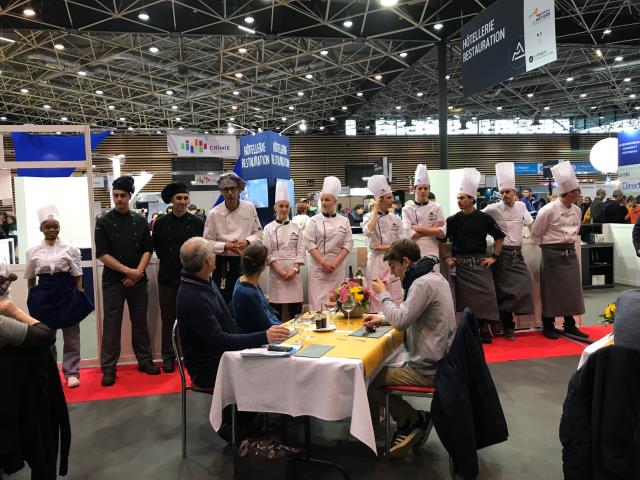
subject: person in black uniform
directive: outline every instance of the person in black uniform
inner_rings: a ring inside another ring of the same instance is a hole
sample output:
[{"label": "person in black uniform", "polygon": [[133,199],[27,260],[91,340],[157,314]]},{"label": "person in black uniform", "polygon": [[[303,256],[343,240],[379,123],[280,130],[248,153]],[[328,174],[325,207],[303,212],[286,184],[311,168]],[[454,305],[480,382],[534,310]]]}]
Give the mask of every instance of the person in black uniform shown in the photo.
[{"label": "person in black uniform", "polygon": [[102,280],[104,318],[100,359],[103,376],[102,386],[110,386],[115,383],[117,362],[120,355],[121,326],[125,299],[128,305],[132,329],[132,339],[133,349],[141,371],[155,376],[161,372],[153,363],[151,346],[147,321],[148,294],[145,270],[153,250],[153,244],[146,219],[129,209],[129,202],[134,191],[134,179],[130,176],[121,176],[112,182],[112,197],[116,207],[103,215],[96,221],[95,234],[96,256],[104,265]]},{"label": "person in black uniform", "polygon": [[186,185],[180,182],[171,182],[162,190],[161,195],[164,202],[173,204],[172,212],[157,219],[153,227],[153,232],[152,236],[155,252],[160,261],[158,276],[158,288],[162,325],[162,346],[163,370],[167,373],[173,372],[175,368],[175,360],[172,343],[172,327],[176,317],[176,297],[182,269],[179,252],[184,242],[190,238],[203,235],[204,221],[188,211],[189,201],[189,194]]}]

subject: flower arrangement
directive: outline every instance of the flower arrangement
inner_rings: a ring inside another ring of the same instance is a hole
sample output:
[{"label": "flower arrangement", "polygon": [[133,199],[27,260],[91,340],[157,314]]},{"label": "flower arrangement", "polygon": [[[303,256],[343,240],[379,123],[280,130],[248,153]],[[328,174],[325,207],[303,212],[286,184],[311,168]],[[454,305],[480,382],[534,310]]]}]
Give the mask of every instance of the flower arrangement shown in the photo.
[{"label": "flower arrangement", "polygon": [[363,315],[367,310],[371,300],[371,295],[368,288],[352,280],[349,280],[344,282],[330,294],[329,300],[336,302],[337,308],[341,310],[342,304],[350,294],[353,298],[356,306],[350,314],[351,317],[358,317]]},{"label": "flower arrangement", "polygon": [[605,325],[614,323],[616,312],[616,307],[615,303],[611,303],[605,308],[604,313],[598,316],[602,318],[603,319],[601,323],[605,324]]}]

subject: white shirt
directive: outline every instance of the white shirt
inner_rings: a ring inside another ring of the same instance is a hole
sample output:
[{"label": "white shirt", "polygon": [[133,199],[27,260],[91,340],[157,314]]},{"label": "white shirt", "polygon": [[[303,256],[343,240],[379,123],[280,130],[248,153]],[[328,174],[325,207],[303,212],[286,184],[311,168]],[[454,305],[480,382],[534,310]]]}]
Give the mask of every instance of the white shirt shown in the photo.
[{"label": "white shirt", "polygon": [[307,250],[310,251],[317,248],[321,256],[326,257],[333,257],[337,256],[342,248],[350,252],[353,246],[353,242],[351,229],[349,221],[346,217],[338,214],[332,217],[326,217],[320,213],[310,218],[304,232],[304,236]]},{"label": "white shirt", "polygon": [[538,243],[543,244],[574,243],[579,239],[579,231],[582,217],[580,208],[572,204],[568,208],[558,199],[541,208],[537,215],[531,231],[531,233]]},{"label": "white shirt", "polygon": [[79,249],[63,242],[57,239],[53,245],[49,245],[43,240],[42,244],[30,248],[27,252],[27,262],[24,279],[32,279],[40,274],[49,273],[68,272],[74,277],[82,276],[81,259],[81,254]]},{"label": "white shirt", "polygon": [[429,201],[425,204],[421,205],[416,204],[404,206],[402,210],[402,217],[405,233],[405,237],[414,240],[420,248],[421,256],[431,255],[435,256],[439,256],[439,243],[437,238],[433,236],[424,236],[412,230],[411,225],[417,225],[427,227],[433,227],[434,223],[440,220],[444,221],[444,225],[438,229],[446,236],[446,222],[440,205],[434,201]]},{"label": "white shirt", "polygon": [[241,200],[238,208],[232,211],[228,210],[224,202],[214,207],[209,213],[206,220],[204,230],[203,237],[208,240],[212,241],[215,254],[224,254],[228,256],[238,256],[233,252],[224,252],[226,242],[233,240],[246,240],[251,243],[260,242],[262,238],[262,228],[259,221],[255,207],[249,202]]},{"label": "white shirt", "polygon": [[363,234],[368,238],[368,249],[369,255],[385,252],[372,250],[372,246],[376,244],[390,244],[397,240],[404,238],[404,234],[402,221],[399,216],[394,213],[390,213],[382,215],[379,214],[373,230],[369,230],[367,226],[371,217],[372,213],[367,213],[364,217],[362,223]]},{"label": "white shirt", "polygon": [[275,220],[264,227],[263,242],[269,251],[269,257],[268,262],[269,264],[275,260],[282,260],[287,259],[292,260],[296,263],[305,264],[305,242],[300,227],[292,221],[280,224]]},{"label": "white shirt", "polygon": [[521,201],[515,201],[513,206],[509,207],[504,202],[500,202],[491,204],[484,208],[482,211],[492,216],[506,236],[504,242],[504,246],[522,246],[522,236],[523,225],[527,226],[533,223],[533,219],[527,210],[526,206]]}]

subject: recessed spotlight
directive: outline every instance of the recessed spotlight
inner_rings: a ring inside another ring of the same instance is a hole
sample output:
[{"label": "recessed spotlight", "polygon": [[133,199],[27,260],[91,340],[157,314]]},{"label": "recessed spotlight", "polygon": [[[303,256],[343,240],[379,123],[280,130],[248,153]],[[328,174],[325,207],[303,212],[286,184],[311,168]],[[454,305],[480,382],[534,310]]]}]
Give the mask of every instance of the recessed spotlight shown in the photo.
[{"label": "recessed spotlight", "polygon": [[177,105],[173,105],[172,104],[171,109],[175,111],[176,110],[178,110],[178,106]]},{"label": "recessed spotlight", "polygon": [[401,110],[402,108],[402,107],[398,105],[398,106],[395,107],[396,110]]},{"label": "recessed spotlight", "polygon": [[184,129],[184,127],[179,127],[178,130],[183,131]]},{"label": "recessed spotlight", "polygon": [[329,55],[328,54],[329,52],[327,50],[323,50],[319,53],[323,56]]},{"label": "recessed spotlight", "polygon": [[604,30],[603,33],[604,35],[608,35],[612,33],[612,30],[608,28]]},{"label": "recessed spotlight", "polygon": [[574,77],[567,77],[566,80],[568,82],[572,82],[574,79]]},{"label": "recessed spotlight", "polygon": [[181,117],[175,117],[175,121],[180,122],[181,121]]},{"label": "recessed spotlight", "polygon": [[22,88],[21,87],[20,92],[24,94],[29,93],[29,90],[26,88]]},{"label": "recessed spotlight", "polygon": [[36,13],[34,9],[30,7],[26,7],[23,11],[23,15],[27,17],[32,17],[36,15]]},{"label": "recessed spotlight", "polygon": [[408,53],[406,52],[402,52],[398,55],[402,58],[406,58],[408,55]]},{"label": "recessed spotlight", "polygon": [[363,95],[363,93],[362,92],[358,92],[355,94],[359,97],[362,97]]},{"label": "recessed spotlight", "polygon": [[253,17],[249,16],[248,16],[244,18],[244,22],[248,24],[253,24],[255,20]]},{"label": "recessed spotlight", "polygon": [[104,92],[101,90],[97,90],[94,92],[98,95],[103,95]]},{"label": "recessed spotlight", "polygon": [[624,57],[623,59],[623,56],[616,56],[615,59],[615,61],[619,62],[623,61]]},{"label": "recessed spotlight", "polygon": [[532,98],[534,95],[533,93],[528,93],[527,96],[528,98]]},{"label": "recessed spotlight", "polygon": [[235,89],[232,93],[232,94],[237,96],[238,94],[239,96],[240,92],[236,90]]},{"label": "recessed spotlight", "polygon": [[150,47],[149,48],[149,52],[150,52],[154,54],[155,54],[159,52],[159,48],[154,46]]},{"label": "recessed spotlight", "polygon": [[143,21],[147,21],[151,18],[150,17],[146,12],[143,11],[138,14],[138,18]]},{"label": "recessed spotlight", "polygon": [[331,121],[335,121],[335,117],[332,116],[328,119]]},{"label": "recessed spotlight", "polygon": [[345,111],[349,108],[347,106],[343,106],[340,108],[344,111]]},{"label": "recessed spotlight", "polygon": [[54,49],[58,50],[60,51],[65,49],[65,46],[63,44],[57,43],[55,44],[54,45]]},{"label": "recessed spotlight", "polygon": [[419,98],[420,97],[424,96],[424,93],[423,92],[419,92],[416,94]]},{"label": "recessed spotlight", "polygon": [[165,91],[166,95],[172,96],[173,94],[174,96],[174,91],[172,90],[167,90]]},{"label": "recessed spotlight", "polygon": [[303,91],[299,91],[298,90],[297,95],[300,97],[304,96],[304,92]]},{"label": "recessed spotlight", "polygon": [[376,75],[375,74],[374,79],[380,81],[382,78],[382,76],[380,75]]},{"label": "recessed spotlight", "polygon": [[343,22],[343,26],[346,28],[351,28],[353,26],[353,22],[351,20],[347,20]]},{"label": "recessed spotlight", "polygon": [[622,80],[625,82],[630,82],[631,80],[631,78],[629,77],[627,77]]},{"label": "recessed spotlight", "polygon": [[123,122],[127,119],[125,117],[119,117],[119,121]]},{"label": "recessed spotlight", "polygon": [[79,72],[78,70],[78,75],[81,76],[87,76],[87,72],[82,70],[80,70]]},{"label": "recessed spotlight", "polygon": [[320,131],[321,129],[321,131],[325,129],[325,127],[324,126],[320,126],[319,129]]},{"label": "recessed spotlight", "polygon": [[246,53],[247,51],[247,49],[243,47],[240,47],[238,50],[239,53],[242,54]]},{"label": "recessed spotlight", "polygon": [[68,117],[64,116],[62,116],[60,120],[64,122],[68,121]]},{"label": "recessed spotlight", "polygon": [[438,31],[442,29],[445,26],[441,23],[437,23],[435,24],[434,24],[433,28]]},{"label": "recessed spotlight", "polygon": [[44,104],[43,107],[45,109],[49,109],[52,107],[48,104]]},{"label": "recessed spotlight", "polygon": [[500,111],[504,108],[502,106],[498,106],[497,108],[496,106],[496,110]]},{"label": "recessed spotlight", "polygon": [[235,111],[238,110],[238,106],[234,105],[230,108]]},{"label": "recessed spotlight", "polygon": [[243,76],[243,74],[239,72],[237,73],[236,73],[233,75],[237,78],[242,78]]},{"label": "recessed spotlight", "polygon": [[306,73],[305,78],[309,80],[312,79],[313,79],[313,75],[311,74],[307,74]]},{"label": "recessed spotlight", "polygon": [[110,110],[114,110],[115,108],[115,106],[113,105],[108,105],[108,109]]},{"label": "recessed spotlight", "polygon": [[449,80],[451,77],[448,73],[445,77],[446,80]]},{"label": "recessed spotlight", "polygon": [[289,110],[293,110],[296,108],[293,106],[289,106],[288,108]]},{"label": "recessed spotlight", "polygon": [[631,94],[630,93],[629,98],[635,99],[633,98],[636,98],[636,94]]},{"label": "recessed spotlight", "polygon": [[133,127],[131,126],[129,126],[127,130],[129,131],[133,131]]},{"label": "recessed spotlight", "polygon": [[580,98],[584,98],[588,95],[585,93],[581,93],[580,96]]}]

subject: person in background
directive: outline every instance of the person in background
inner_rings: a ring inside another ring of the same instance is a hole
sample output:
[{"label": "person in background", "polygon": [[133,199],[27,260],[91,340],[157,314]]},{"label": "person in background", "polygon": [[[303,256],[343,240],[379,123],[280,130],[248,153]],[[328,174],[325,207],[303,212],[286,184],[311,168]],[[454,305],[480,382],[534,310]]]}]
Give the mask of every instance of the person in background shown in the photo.
[{"label": "person in background", "polygon": [[[369,178],[367,188],[376,196],[373,210],[365,215],[362,223],[363,233],[368,241],[368,253],[366,273],[366,282],[371,291],[373,279],[381,279],[386,283],[388,291],[397,305],[402,301],[402,286],[400,281],[391,271],[389,266],[384,259],[384,254],[390,247],[392,243],[404,237],[402,221],[395,213],[389,213],[393,203],[393,194],[384,175],[374,175]],[[368,311],[375,313],[380,311],[381,303],[376,296],[372,295]]]},{"label": "person in background", "polygon": [[188,212],[193,215],[196,215],[198,210],[197,206],[194,204],[190,204],[188,207]]},{"label": "person in background", "polygon": [[308,214],[309,207],[310,207],[308,199],[305,197],[306,198],[301,198],[300,201],[299,205],[302,207],[304,214]]},{"label": "person in background", "polygon": [[[414,240],[420,248],[421,256],[432,256],[439,258],[439,251],[440,245],[438,240],[444,238],[446,233],[446,224],[441,206],[429,198],[430,190],[430,181],[427,166],[419,163],[416,168],[414,176],[413,189],[416,201],[411,205],[405,205],[402,218],[406,238]],[[439,264],[434,267],[439,272]]]},{"label": "person in background", "polygon": [[116,207],[97,219],[95,229],[96,257],[105,264],[102,279],[103,303],[103,327],[100,360],[102,371],[102,386],[112,386],[116,380],[116,368],[121,349],[121,330],[124,305],[126,300],[128,306],[132,332],[132,343],[139,370],[150,375],[160,374],[160,369],[154,365],[147,321],[148,297],[146,270],[153,250],[153,243],[146,219],[130,210],[129,202],[135,190],[133,177],[125,175],[114,180],[112,184],[112,197]]},{"label": "person in background", "polygon": [[150,223],[150,229],[152,236],[153,234],[153,230],[156,222],[159,217],[160,216],[158,212],[156,212],[152,214],[152,215]]},{"label": "person in background", "polygon": [[11,215],[7,215],[7,234],[8,238],[12,238],[14,241],[14,247],[18,246],[17,224],[15,216]]},{"label": "person in background", "polygon": [[360,226],[363,220],[364,216],[364,206],[361,204],[356,204],[353,209],[348,216],[351,226]]},{"label": "person in background", "polygon": [[436,197],[434,193],[430,191],[429,190],[428,199],[430,201],[436,201]]},{"label": "person in background", "polygon": [[344,262],[353,247],[352,234],[348,219],[336,213],[337,200],[341,190],[341,182],[337,177],[329,176],[324,179],[320,198],[321,202],[321,213],[310,218],[304,232],[306,247],[312,259],[309,271],[309,286],[308,299],[311,310],[322,310],[324,301],[329,292],[340,285],[346,277],[346,270]]},{"label": "person in background", "polygon": [[[585,196],[580,206],[583,218],[590,207],[592,202],[591,198],[587,196],[586,198]],[[585,222],[583,223],[587,223],[589,222]]]},{"label": "person in background", "polygon": [[231,305],[232,314],[242,331],[246,333],[265,331],[274,325],[278,325],[282,323],[270,305],[259,285],[260,276],[266,269],[269,256],[269,251],[265,245],[259,244],[252,244],[244,251],[241,258],[241,264],[243,273],[236,282],[234,289]]},{"label": "person in background", "polygon": [[[53,330],[62,329],[64,342],[62,370],[69,388],[74,388],[80,386],[80,322],[93,310],[93,306],[83,293],[82,282],[81,253],[78,249],[59,240],[60,225],[58,209],[53,205],[40,207],[37,213],[44,239],[40,245],[29,248],[26,255],[27,261],[24,277],[27,281],[29,291],[27,301],[30,315],[45,323]],[[56,358],[57,354],[54,345],[53,352]],[[38,279],[36,286],[36,275]]]},{"label": "person in background", "polygon": [[375,199],[373,198],[368,198],[367,201],[367,205],[365,208],[365,214],[370,212],[373,208],[375,203]]},{"label": "person in background", "polygon": [[590,214],[589,215],[591,223],[602,223],[602,218],[604,211],[604,200],[606,196],[606,191],[603,189],[598,189],[589,209]]},{"label": "person in background", "polygon": [[629,212],[628,211],[625,205],[624,196],[621,190],[615,190],[612,195],[612,198],[603,203],[603,210],[600,223],[625,223],[625,219]]},{"label": "person in background", "polygon": [[[378,315],[367,315],[364,319],[364,326],[375,327],[384,323],[405,332],[406,363],[399,367],[385,366],[369,386],[369,400],[373,421],[377,422],[381,406],[385,400],[385,385],[410,385],[433,386],[438,363],[443,359],[452,344],[456,327],[455,311],[449,285],[440,273],[433,271],[433,266],[437,259],[433,257],[422,257],[419,246],[412,240],[404,239],[394,242],[383,256],[393,274],[399,278],[404,288],[404,299],[400,305],[396,305],[381,279],[374,279],[372,286],[374,293],[379,296],[385,321]],[[420,412],[399,396],[392,395],[390,399],[390,413],[397,423],[398,427],[391,444],[390,453],[391,457],[400,457],[427,439],[431,425],[429,412]]]},{"label": "person in background", "polygon": [[541,247],[542,253],[540,272],[540,283],[542,306],[543,335],[547,338],[554,340],[558,339],[559,333],[555,328],[555,317],[559,316],[564,317],[564,333],[580,338],[589,338],[577,328],[574,316],[585,313],[579,261],[576,255],[575,243],[580,240],[579,232],[581,221],[581,210],[573,203],[580,193],[579,183],[570,162],[566,161],[550,167],[561,198],[548,204],[540,210],[531,230],[532,236]]},{"label": "person in background", "polygon": [[534,203],[536,199],[535,198],[532,191],[530,187],[525,187],[522,192],[522,200],[521,200],[525,205],[528,211],[531,212],[535,212],[536,210]]},{"label": "person in background", "polygon": [[502,323],[504,337],[509,340],[515,340],[515,323],[513,319],[513,315],[535,314],[531,277],[522,255],[522,235],[524,225],[530,228],[534,220],[523,203],[516,201],[515,188],[515,168],[513,162],[503,162],[495,165],[496,177],[501,198],[501,202],[488,205],[483,211],[491,216],[506,235],[502,249],[493,269],[493,275],[500,319]]},{"label": "person in background", "polygon": [[633,200],[633,205],[627,216],[626,220],[632,225],[636,225],[637,221],[640,216],[640,195],[636,196]]},{"label": "person in background", "polygon": [[234,286],[240,274],[240,254],[252,243],[260,242],[262,238],[262,228],[254,205],[247,201],[240,200],[240,193],[244,190],[246,182],[232,171],[220,176],[219,185],[224,201],[212,209],[207,218],[204,229],[204,238],[211,241],[213,245],[217,263],[213,279],[228,304],[231,300]]},{"label": "person in background", "polygon": [[394,200],[392,205],[393,211],[392,213],[396,214],[400,218],[402,218],[402,202],[398,201],[399,200]]},{"label": "person in background", "polygon": [[[455,289],[456,311],[461,312],[468,306],[477,318],[483,343],[492,343],[492,335],[488,328],[487,322],[496,322],[500,320],[495,287],[491,266],[495,264],[500,255],[505,235],[496,222],[490,215],[479,211],[474,207],[476,200],[475,196],[481,175],[476,169],[465,168],[457,199],[460,211],[447,218],[446,235],[452,242],[452,255],[445,258],[449,269],[455,267]],[[492,236],[494,240],[492,255],[487,256],[486,235]]]},{"label": "person in background", "polygon": [[175,359],[172,341],[172,330],[176,315],[176,299],[182,267],[179,255],[180,248],[188,238],[203,236],[204,222],[194,215],[188,212],[189,192],[186,185],[181,182],[171,182],[163,188],[161,195],[163,202],[172,204],[172,213],[163,216],[154,223],[152,233],[154,249],[159,260],[159,267],[157,279],[159,303],[161,315],[161,334],[162,340],[161,353],[163,361],[163,369],[166,374],[175,371]]},{"label": "person in background", "polygon": [[276,184],[274,209],[276,216],[274,221],[265,226],[263,237],[263,242],[268,251],[268,257],[267,262],[269,266],[268,285],[268,294],[270,304],[277,312],[280,319],[287,320],[302,312],[303,293],[303,283],[300,269],[304,266],[306,259],[305,247],[302,229],[293,221],[289,221],[289,195],[287,183],[278,181]]},{"label": "person in background", "polygon": [[305,231],[304,230],[309,219],[309,217],[306,212],[308,210],[301,204],[296,205],[296,214],[291,221],[296,224],[297,224],[301,231]]}]

